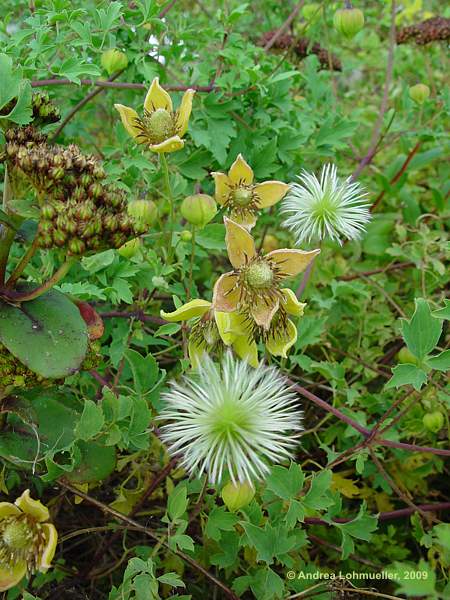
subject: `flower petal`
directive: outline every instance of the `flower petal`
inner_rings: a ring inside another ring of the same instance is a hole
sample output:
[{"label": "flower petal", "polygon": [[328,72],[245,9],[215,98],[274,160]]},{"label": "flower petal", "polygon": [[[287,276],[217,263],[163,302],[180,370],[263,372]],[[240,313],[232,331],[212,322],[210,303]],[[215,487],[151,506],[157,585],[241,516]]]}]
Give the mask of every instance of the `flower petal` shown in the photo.
[{"label": "flower petal", "polygon": [[183,321],[202,316],[211,308],[211,302],[199,299],[195,299],[183,305],[174,311],[168,313],[161,310],[160,314],[162,318],[169,322]]},{"label": "flower petal", "polygon": [[257,301],[254,305],[250,307],[250,311],[253,318],[258,326],[262,327],[266,330],[269,330],[273,317],[279,308],[279,299],[274,299],[272,303],[268,304],[264,300]]},{"label": "flower petal", "polygon": [[42,554],[39,570],[44,571],[51,567],[51,562],[53,559],[57,545],[58,535],[57,531],[54,525],[48,523],[44,523],[42,527],[44,533],[46,544]]},{"label": "flower petal", "polygon": [[268,352],[274,356],[280,356],[286,358],[287,356],[287,352],[296,341],[297,339],[297,328],[291,320],[287,320],[287,329],[281,333],[276,331],[268,338],[265,345]]},{"label": "flower petal", "polygon": [[0,567],[0,592],[5,591],[15,586],[25,577],[27,570],[26,562],[22,561],[15,565],[12,569],[4,568]]},{"label": "flower petal", "polygon": [[179,136],[182,137],[186,132],[188,128],[188,124],[192,109],[193,96],[194,96],[196,90],[188,89],[184,94],[179,108],[176,114],[177,123]]},{"label": "flower petal", "polygon": [[216,282],[214,287],[212,304],[215,311],[224,312],[231,312],[236,311],[240,296],[239,290],[236,286],[238,280],[237,276],[230,272],[222,275]]},{"label": "flower petal", "polygon": [[200,341],[196,339],[197,340],[190,339],[188,343],[188,352],[191,363],[193,369],[198,369],[198,368],[202,362],[202,357],[207,354],[206,349],[206,342],[203,340]]},{"label": "flower petal", "polygon": [[294,276],[302,272],[316,256],[320,253],[320,249],[316,249],[312,251],[306,251],[291,249],[278,249],[280,250],[275,250],[267,254],[266,257],[276,263],[284,276],[289,277]]},{"label": "flower petal", "polygon": [[290,288],[284,288],[280,290],[283,295],[283,307],[287,313],[296,316],[303,316],[304,310],[306,303],[299,302],[295,294]]},{"label": "flower petal", "polygon": [[139,141],[138,136],[142,135],[142,131],[135,125],[136,121],[139,117],[135,110],[129,107],[125,106],[121,104],[114,104],[114,106],[119,113],[123,124],[128,133],[136,140],[142,144],[142,139]]},{"label": "flower petal", "polygon": [[266,208],[275,204],[281,200],[289,190],[289,185],[278,181],[268,181],[254,186],[254,191],[258,198],[258,208]]},{"label": "flower petal", "polygon": [[253,181],[254,177],[253,171],[240,153],[231,166],[228,173],[229,177],[234,184],[240,184],[251,185]]},{"label": "flower petal", "polygon": [[256,255],[256,248],[253,238],[250,234],[244,227],[225,217],[224,216],[224,221],[226,229],[226,243],[230,261],[234,268],[239,268],[243,266]]},{"label": "flower petal", "polygon": [[219,172],[212,172],[211,175],[213,176],[215,183],[215,198],[218,204],[223,205],[227,199],[229,195],[230,191],[230,182],[229,178],[226,174]]},{"label": "flower petal", "polygon": [[231,219],[236,223],[240,225],[249,231],[253,228],[256,223],[257,219],[256,214],[247,213],[245,217],[231,210]]},{"label": "flower petal", "polygon": [[18,507],[11,503],[7,502],[0,502],[0,520],[4,517],[11,515],[17,515],[21,513],[20,509]]},{"label": "flower petal", "polygon": [[180,150],[184,147],[184,141],[177,135],[171,137],[164,141],[158,144],[149,145],[149,149],[154,152],[159,153],[169,153]]},{"label": "flower petal", "polygon": [[30,490],[26,489],[19,498],[16,498],[15,505],[19,507],[23,512],[28,514],[35,518],[37,521],[42,522],[49,520],[49,512],[47,507],[42,504],[39,500],[35,500],[30,497]]},{"label": "flower petal", "polygon": [[232,332],[230,325],[230,317],[232,313],[223,312],[215,310],[214,313],[215,320],[219,334],[223,343],[227,346],[231,345],[236,335]]},{"label": "flower petal", "polygon": [[144,107],[147,112],[151,112],[161,108],[166,110],[172,112],[173,108],[172,101],[170,95],[160,86],[159,81],[159,77],[155,77],[147,93],[144,103]]},{"label": "flower petal", "polygon": [[244,336],[238,336],[233,343],[233,348],[237,355],[242,359],[247,361],[249,365],[255,368],[258,367],[259,362],[258,359],[257,345],[253,339],[247,336],[243,335]]}]

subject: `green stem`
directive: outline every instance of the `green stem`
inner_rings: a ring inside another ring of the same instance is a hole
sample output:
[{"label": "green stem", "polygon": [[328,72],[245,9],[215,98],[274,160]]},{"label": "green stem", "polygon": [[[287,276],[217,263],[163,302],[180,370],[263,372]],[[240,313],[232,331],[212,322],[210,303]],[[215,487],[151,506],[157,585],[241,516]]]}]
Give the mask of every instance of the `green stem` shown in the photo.
[{"label": "green stem", "polygon": [[173,252],[172,241],[173,237],[174,219],[174,205],[172,191],[170,183],[170,178],[168,164],[165,153],[160,153],[160,162],[163,176],[165,184],[167,197],[169,202],[170,210],[169,222],[168,235],[168,239],[167,260],[169,264],[172,262]]},{"label": "green stem", "polygon": [[6,273],[7,263],[11,246],[14,240],[15,236],[15,231],[5,225],[0,225],[0,285],[4,284]]},{"label": "green stem", "polygon": [[187,294],[187,300],[189,301],[191,297],[191,291],[193,280],[193,269],[195,258],[196,231],[195,225],[192,228],[192,234],[191,245],[192,243],[191,252],[190,263],[189,276],[189,280]]},{"label": "green stem", "polygon": [[61,280],[67,274],[71,267],[77,260],[74,256],[66,260],[52,276],[52,277],[43,284],[30,292],[18,295],[14,297],[15,301],[21,302],[25,301],[29,301],[34,299],[40,296],[49,290]]},{"label": "green stem", "polygon": [[6,283],[6,288],[12,288],[17,281],[32,258],[38,248],[38,236],[36,236],[25,254],[24,254]]}]

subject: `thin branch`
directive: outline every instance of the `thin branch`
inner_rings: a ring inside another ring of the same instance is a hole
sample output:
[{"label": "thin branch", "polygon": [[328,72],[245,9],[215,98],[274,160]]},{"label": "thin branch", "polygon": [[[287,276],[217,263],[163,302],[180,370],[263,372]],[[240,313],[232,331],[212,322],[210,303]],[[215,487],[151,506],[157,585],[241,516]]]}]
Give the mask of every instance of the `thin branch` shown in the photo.
[{"label": "thin branch", "polygon": [[162,9],[158,16],[158,18],[162,19],[171,9],[175,4],[176,4],[177,0],[172,0],[167,6]]},{"label": "thin branch", "polygon": [[299,12],[304,3],[304,0],[300,0],[294,8],[282,25],[277,30],[268,42],[264,45],[264,50],[267,51],[273,46],[281,35],[288,29],[295,18]]},{"label": "thin branch", "polygon": [[[89,86],[93,85],[104,88],[123,89],[141,89],[146,90],[148,86],[142,83],[116,82],[101,80],[81,79],[79,85],[84,85]],[[36,80],[31,82],[31,87],[46,87],[56,85],[75,85],[75,82],[68,79],[61,78],[54,78],[52,79],[48,79]],[[168,91],[185,91],[189,89],[192,89],[199,92],[210,92],[218,88],[216,86],[180,85],[167,86],[162,86]]]},{"label": "thin branch", "polygon": [[403,262],[401,263],[395,263],[389,266],[349,275],[345,275],[337,277],[338,280],[345,281],[351,281],[365,276],[365,277],[381,273],[385,273],[394,270],[403,269],[415,266],[415,262]]}]

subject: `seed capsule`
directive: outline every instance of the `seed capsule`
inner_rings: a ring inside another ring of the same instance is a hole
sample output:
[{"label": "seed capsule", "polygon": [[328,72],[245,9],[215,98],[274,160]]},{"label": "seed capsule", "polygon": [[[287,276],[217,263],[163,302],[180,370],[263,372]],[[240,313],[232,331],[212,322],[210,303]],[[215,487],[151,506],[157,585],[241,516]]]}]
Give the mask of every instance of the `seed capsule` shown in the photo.
[{"label": "seed capsule", "polygon": [[364,14],[360,9],[354,8],[344,8],[336,11],[333,21],[335,29],[347,39],[351,39],[364,27]]},{"label": "seed capsule", "polygon": [[409,95],[412,100],[421,106],[427,100],[430,95],[430,89],[426,84],[419,83],[409,88]]},{"label": "seed capsule", "polygon": [[217,206],[214,200],[211,196],[204,194],[194,194],[196,195],[189,196],[184,199],[181,205],[181,214],[186,220],[186,221],[195,226],[202,228],[213,219],[217,211]]}]

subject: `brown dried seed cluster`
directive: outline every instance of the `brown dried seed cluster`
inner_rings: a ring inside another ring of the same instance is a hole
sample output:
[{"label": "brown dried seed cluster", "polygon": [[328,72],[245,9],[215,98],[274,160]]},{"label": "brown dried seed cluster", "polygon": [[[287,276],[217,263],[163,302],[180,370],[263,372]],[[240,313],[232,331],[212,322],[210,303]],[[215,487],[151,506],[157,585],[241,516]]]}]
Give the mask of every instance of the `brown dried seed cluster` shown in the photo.
[{"label": "brown dried seed cluster", "polygon": [[64,248],[72,255],[81,255],[86,252],[119,247],[136,235],[132,220],[127,213],[127,203],[124,192],[105,184],[105,172],[100,162],[94,156],[83,154],[76,145],[62,146],[48,144],[45,137],[32,126],[23,128],[9,129],[6,133],[6,155],[14,174],[24,175],[37,192],[41,202],[40,206],[39,241],[40,247],[47,248],[57,247]]},{"label": "brown dried seed cluster", "polygon": [[414,42],[418,45],[425,45],[437,41],[447,41],[450,37],[450,19],[438,16],[437,16],[411,26],[405,27],[397,31],[396,38],[397,44],[402,44],[410,42]]},{"label": "brown dried seed cluster", "polygon": [[[342,64],[339,58],[325,49],[318,43],[313,43],[309,38],[303,37],[298,37],[288,34],[284,34],[277,38],[270,50],[290,50],[301,60],[314,53],[318,57],[321,67],[326,70],[342,71]],[[264,46],[272,39],[277,30],[273,30],[264,33],[259,42],[261,46]]]}]

